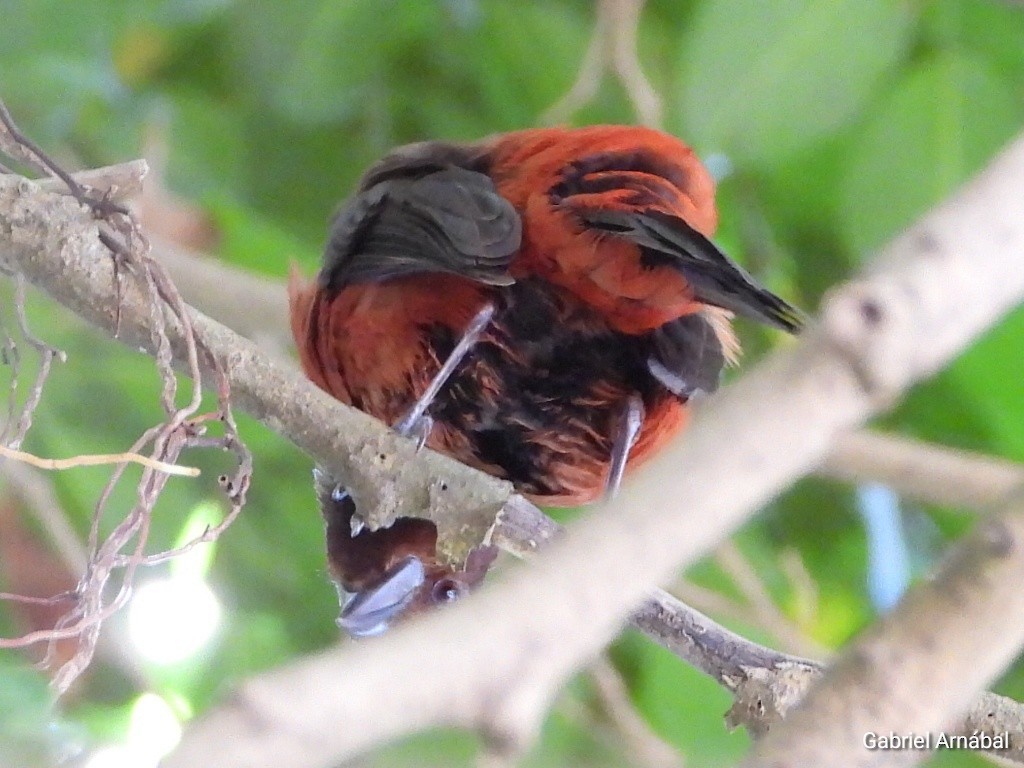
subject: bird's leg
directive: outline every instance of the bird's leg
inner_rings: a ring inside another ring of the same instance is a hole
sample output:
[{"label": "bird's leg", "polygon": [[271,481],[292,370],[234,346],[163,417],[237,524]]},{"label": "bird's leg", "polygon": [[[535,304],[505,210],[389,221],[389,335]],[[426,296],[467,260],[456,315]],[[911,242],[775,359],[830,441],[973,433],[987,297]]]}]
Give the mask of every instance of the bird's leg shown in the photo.
[{"label": "bird's leg", "polygon": [[[392,428],[402,437],[415,436],[417,441],[416,449],[420,450],[425,444],[433,427],[433,420],[426,412],[442,388],[462,361],[477,342],[493,316],[495,305],[488,303],[475,315],[452,351],[438,372],[431,381],[424,392],[412,407]],[[356,537],[364,529],[365,521],[356,511],[350,520],[352,538]],[[332,498],[338,502],[349,494],[343,486],[339,485],[332,491]]]},{"label": "bird's leg", "polygon": [[615,496],[619,489],[629,456],[638,436],[644,420],[645,414],[642,399],[637,395],[632,395],[627,401],[624,408],[611,454],[611,465],[605,491],[605,499],[610,500]]},{"label": "bird's leg", "polygon": [[454,372],[457,367],[477,342],[493,316],[494,306],[489,303],[482,308],[472,320],[453,350],[421,396],[407,413],[392,427],[399,435],[408,436],[416,430],[422,436],[419,445],[424,444],[429,433],[429,428],[424,434],[422,426],[418,426],[441,389]]}]

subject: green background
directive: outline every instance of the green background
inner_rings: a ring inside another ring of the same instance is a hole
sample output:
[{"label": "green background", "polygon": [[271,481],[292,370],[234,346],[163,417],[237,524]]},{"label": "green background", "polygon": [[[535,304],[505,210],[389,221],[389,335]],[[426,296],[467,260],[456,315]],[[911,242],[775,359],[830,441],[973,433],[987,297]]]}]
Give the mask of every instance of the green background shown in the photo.
[{"label": "green background", "polygon": [[[26,132],[72,167],[96,166],[138,157],[146,130],[161,127],[169,150],[166,184],[209,216],[217,236],[216,255],[241,268],[282,280],[292,259],[313,273],[329,215],[365,166],[395,144],[426,138],[468,139],[537,124],[575,79],[593,24],[593,4],[580,0],[300,0],[288,3],[217,0],[0,0],[0,92]],[[642,18],[639,49],[644,69],[664,100],[666,129],[686,139],[704,157],[724,153],[733,171],[720,183],[720,244],[780,294],[812,312],[829,286],[851,274],[877,248],[986,164],[1024,124],[1024,10],[1008,2],[977,0],[770,0],[650,0]],[[244,416],[240,426],[257,459],[247,510],[216,546],[208,577],[226,606],[225,624],[216,644],[198,660],[167,668],[144,667],[136,678],[99,659],[56,717],[46,706],[45,678],[20,655],[0,653],[0,754],[42,766],[55,745],[103,743],[124,732],[128,705],[141,690],[154,690],[200,713],[244,677],[333,642],[336,599],[326,577],[307,457]],[[806,479],[771,505],[735,538],[781,610],[808,638],[831,648],[845,643],[875,616],[867,596],[865,535],[850,487]],[[98,335],[37,297],[30,314],[36,333],[70,354],[51,379],[26,448],[46,457],[122,450],[161,416],[153,363]],[[881,425],[904,434],[1024,461],[1024,312],[1016,311],[940,375],[914,389]],[[699,766],[729,765],[748,749],[748,736],[724,728],[728,694],[640,636],[626,634],[611,650],[637,707],[656,732]],[[632,758],[604,725],[589,678],[580,675],[559,699],[526,765],[631,764]],[[220,499],[215,482],[219,457],[199,457],[203,478],[171,481],[154,522],[153,547],[169,547],[198,503]],[[918,577],[973,519],[967,511],[906,503],[904,515]],[[372,758],[379,765],[472,765],[478,744],[463,733],[419,735]],[[107,470],[88,469],[51,476],[65,514],[83,534]],[[609,77],[595,98],[572,117],[574,124],[636,121],[625,91]],[[818,593],[811,607],[781,566],[794,550],[806,565]],[[735,599],[737,591],[717,564],[710,560],[692,569],[690,579]],[[749,363],[779,340],[743,325]],[[1008,673],[997,690],[1024,699],[1024,669]],[[982,765],[978,757],[947,752],[933,765]],[[0,629],[9,636],[21,626],[15,613],[0,606]],[[763,642],[777,643],[766,630],[742,621],[731,625]],[[134,495],[129,482],[114,495],[110,511],[124,510]]]}]

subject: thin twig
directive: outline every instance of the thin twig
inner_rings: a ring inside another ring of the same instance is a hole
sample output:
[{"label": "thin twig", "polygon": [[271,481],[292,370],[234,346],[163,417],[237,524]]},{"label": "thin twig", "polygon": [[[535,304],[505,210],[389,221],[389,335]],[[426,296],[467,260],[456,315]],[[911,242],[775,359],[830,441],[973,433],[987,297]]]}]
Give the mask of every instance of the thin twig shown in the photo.
[{"label": "thin twig", "polygon": [[641,123],[657,128],[662,125],[663,108],[661,98],[644,73],[639,59],[638,40],[639,22],[646,0],[597,0],[595,26],[576,80],[562,98],[548,109],[540,119],[545,123],[561,123],[570,119],[572,115],[596,96],[606,71],[611,71],[621,83]]},{"label": "thin twig", "polygon": [[637,710],[631,699],[628,689],[620,673],[606,656],[602,655],[589,668],[590,676],[594,683],[602,709],[621,736],[625,747],[633,762],[654,768],[682,768],[684,761],[678,751],[663,740],[654,732]]},{"label": "thin twig", "polygon": [[820,658],[826,655],[826,650],[795,627],[788,617],[780,610],[775,601],[768,592],[761,578],[734,542],[727,540],[715,551],[714,560],[723,569],[746,600],[750,620],[770,633],[793,652]]},{"label": "thin twig", "polygon": [[0,269],[0,273],[11,275],[15,283],[15,292],[13,306],[21,338],[29,346],[36,350],[39,356],[39,363],[34,380],[23,402],[18,406],[18,390],[20,383],[22,356],[16,341],[3,326],[3,352],[5,360],[10,367],[11,375],[8,396],[7,418],[0,436],[0,445],[5,445],[13,449],[19,449],[31,426],[33,415],[39,403],[54,359],[65,363],[66,357],[64,352],[40,340],[30,331],[25,314],[25,284],[21,275]]},{"label": "thin twig", "polygon": [[35,597],[4,592],[0,592],[0,600],[23,604],[42,605],[54,605],[74,600],[78,597],[75,592],[66,592],[46,597]]},{"label": "thin twig", "polygon": [[[237,468],[234,474],[221,480],[232,506],[220,524],[207,530],[196,541],[210,541],[228,526],[243,506],[252,468],[251,456],[239,436],[231,410],[229,384],[220,362],[193,331],[188,308],[161,266],[148,256],[149,244],[129,210],[114,200],[131,183],[118,185],[115,178],[98,178],[109,185],[102,191],[78,182],[17,128],[5,106],[0,102],[0,149],[61,181],[74,199],[89,210],[97,223],[96,238],[110,252],[94,254],[93,269],[106,262],[111,267],[115,296],[113,311],[115,338],[120,331],[124,293],[129,285],[142,287],[146,300],[149,336],[162,382],[161,403],[166,416],[163,423],[146,431],[129,451],[122,454],[78,457],[64,460],[46,460],[8,449],[3,455],[49,469],[98,464],[116,464],[114,470],[97,503],[90,528],[88,564],[76,591],[77,601],[52,630],[0,642],[0,647],[17,647],[45,641],[49,648],[44,663],[52,659],[56,640],[67,637],[79,638],[77,652],[56,673],[52,684],[58,693],[64,692],[89,663],[94,652],[101,624],[127,602],[137,567],[162,561],[174,553],[146,554],[152,511],[171,474],[195,476],[199,471],[176,463],[182,451],[197,445],[221,447],[236,454]],[[106,505],[128,462],[143,464],[134,506],[101,542],[99,532]],[[54,352],[30,335],[19,303],[19,319],[25,339],[44,355],[41,373],[24,409],[13,442],[19,442],[30,425],[31,413],[41,396],[41,385]],[[167,331],[173,325],[184,352],[183,363],[191,382],[188,402],[177,406],[178,380],[172,364],[176,356]],[[200,415],[203,367],[213,373],[219,406],[212,417]],[[114,599],[106,601],[107,586],[115,571],[123,571]],[[206,423],[214,420],[221,425],[222,437],[205,436]],[[145,164],[123,171],[141,176]],[[139,453],[148,446],[149,456]],[[19,300],[22,295],[19,273]]]},{"label": "thin twig", "polygon": [[90,454],[61,459],[52,459],[42,458],[23,451],[15,450],[0,444],[0,456],[18,461],[46,470],[65,470],[79,467],[129,463],[139,464],[170,475],[193,477],[200,476],[200,469],[193,467],[188,467],[157,460],[150,457],[134,453],[104,454]]}]

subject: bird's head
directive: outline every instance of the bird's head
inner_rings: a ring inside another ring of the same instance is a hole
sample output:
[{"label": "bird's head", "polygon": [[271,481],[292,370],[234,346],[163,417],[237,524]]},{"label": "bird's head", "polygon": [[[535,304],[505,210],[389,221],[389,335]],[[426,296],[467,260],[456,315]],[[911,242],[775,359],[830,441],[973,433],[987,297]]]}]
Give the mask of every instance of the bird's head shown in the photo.
[{"label": "bird's head", "polygon": [[371,531],[360,523],[353,500],[319,471],[316,477],[317,493],[326,526],[328,566],[339,593],[342,608],[337,624],[354,638],[381,634],[396,622],[425,610],[456,601],[467,594],[481,582],[497,555],[496,547],[482,546],[470,551],[461,569],[442,563],[437,555],[437,528],[429,520],[409,517],[399,518],[389,527]]},{"label": "bird's head", "polygon": [[436,560],[426,562],[416,555],[407,555],[398,560],[377,582],[356,592],[349,593],[336,623],[353,637],[365,637],[381,634],[397,621],[425,610],[457,601],[479,584],[496,555],[496,548],[482,547],[471,551],[463,570],[457,570],[437,564]]}]

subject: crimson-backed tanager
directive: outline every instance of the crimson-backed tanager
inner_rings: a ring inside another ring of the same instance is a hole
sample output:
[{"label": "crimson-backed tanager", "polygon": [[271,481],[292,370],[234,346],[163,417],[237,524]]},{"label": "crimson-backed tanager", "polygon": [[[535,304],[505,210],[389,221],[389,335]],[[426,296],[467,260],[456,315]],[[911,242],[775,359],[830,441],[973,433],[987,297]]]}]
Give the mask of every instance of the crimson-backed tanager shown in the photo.
[{"label": "crimson-backed tanager", "polygon": [[[791,332],[800,328],[800,313],[760,285],[709,240],[717,224],[713,179],[688,146],[670,135],[642,127],[598,126],[576,129],[550,128],[506,133],[471,144],[427,142],[400,147],[372,166],[334,219],[317,283],[307,287],[294,275],[290,285],[291,321],[304,372],[331,395],[423,440],[430,447],[514,484],[517,490],[540,504],[575,505],[593,501],[617,485],[621,473],[643,462],[685,426],[690,399],[716,389],[723,367],[739,354],[730,319],[739,314]],[[328,557],[333,577],[348,598],[339,623],[357,636],[381,632],[398,614],[454,598],[481,579],[491,556],[479,553],[458,574],[437,562],[435,528],[426,520],[400,519],[389,530],[363,531],[352,500],[321,475],[318,490],[328,527]],[[438,376],[447,360],[451,375]]]}]

